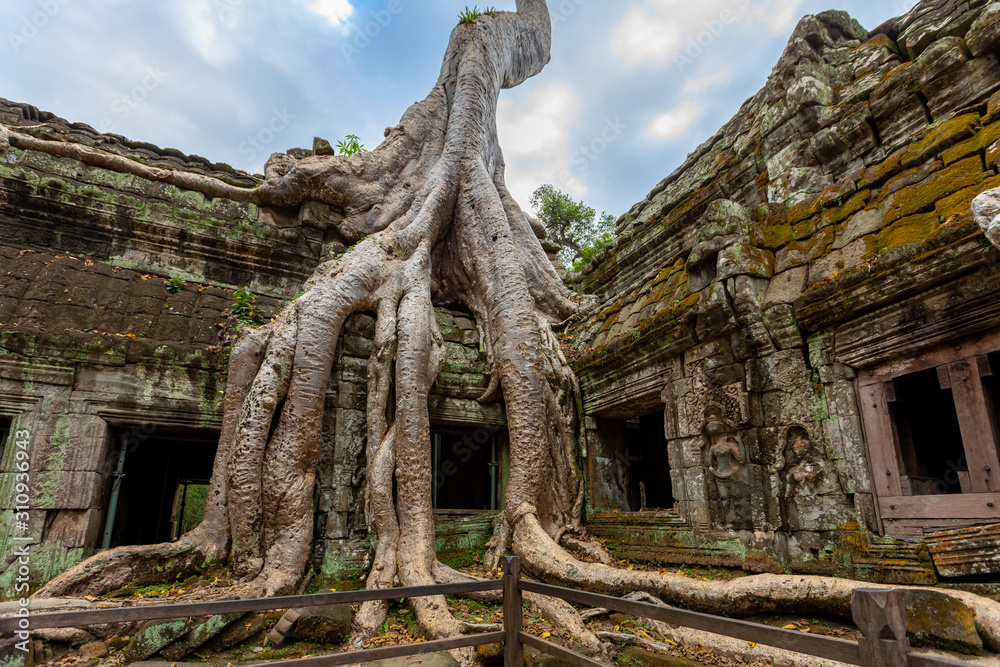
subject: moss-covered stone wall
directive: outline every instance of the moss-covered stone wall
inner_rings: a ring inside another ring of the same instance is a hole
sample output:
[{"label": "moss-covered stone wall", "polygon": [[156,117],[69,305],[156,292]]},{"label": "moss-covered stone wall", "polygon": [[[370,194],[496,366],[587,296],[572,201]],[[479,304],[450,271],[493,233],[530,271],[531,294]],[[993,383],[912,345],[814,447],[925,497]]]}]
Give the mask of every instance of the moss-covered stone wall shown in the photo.
[{"label": "moss-covered stone wall", "polygon": [[[860,371],[942,344],[996,330],[996,318],[960,316],[961,307],[948,311],[935,331],[911,335],[904,317],[887,315],[970,277],[993,275],[998,255],[976,226],[969,207],[974,196],[1000,185],[1000,12],[994,2],[926,0],[905,15],[869,32],[841,11],[803,18],[763,89],[744,104],[737,115],[618,221],[619,237],[583,272],[579,288],[599,296],[599,308],[569,334],[595,438],[602,419],[636,417],[654,410],[664,411],[676,511],[684,525],[669,530],[694,532],[701,541],[739,539],[746,551],[741,560],[747,568],[876,573],[880,568],[845,566],[844,545],[869,554],[881,530],[854,381]],[[911,554],[887,569],[920,572],[914,579],[934,578],[928,559],[899,541],[893,549]],[[591,497],[605,497],[600,481],[591,479]],[[639,544],[625,532],[617,531],[621,544]],[[650,545],[650,557],[667,553]],[[911,524],[907,537],[920,538]]]}]

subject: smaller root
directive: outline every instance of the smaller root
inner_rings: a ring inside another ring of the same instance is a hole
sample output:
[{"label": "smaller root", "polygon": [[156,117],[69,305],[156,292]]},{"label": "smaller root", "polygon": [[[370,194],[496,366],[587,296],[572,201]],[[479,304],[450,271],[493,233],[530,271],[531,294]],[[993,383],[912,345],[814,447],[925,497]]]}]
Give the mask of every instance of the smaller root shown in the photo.
[{"label": "smaller root", "polygon": [[464,632],[468,634],[477,634],[502,631],[504,627],[502,624],[476,624],[460,621],[460,624]]},{"label": "smaller root", "polygon": [[[657,653],[668,654],[671,647],[666,644],[634,635],[625,633],[606,631],[598,631],[596,634],[598,638],[604,641],[624,646],[633,646]],[[671,641],[672,646],[677,645]]]},{"label": "smaller root", "polygon": [[586,626],[578,611],[568,603],[562,600],[532,593],[525,593],[525,599],[556,627],[564,631],[577,642],[584,653],[593,656],[605,656],[606,648],[592,631]]},{"label": "smaller root", "polygon": [[574,536],[567,534],[562,536],[559,544],[570,551],[574,551],[598,562],[608,565],[612,564],[613,560],[605,548],[601,545],[597,543],[585,541]]}]

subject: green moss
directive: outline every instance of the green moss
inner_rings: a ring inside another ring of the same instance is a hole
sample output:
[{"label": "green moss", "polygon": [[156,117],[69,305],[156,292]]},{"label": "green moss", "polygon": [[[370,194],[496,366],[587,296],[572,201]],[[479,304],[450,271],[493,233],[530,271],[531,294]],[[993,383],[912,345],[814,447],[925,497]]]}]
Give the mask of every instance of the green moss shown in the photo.
[{"label": "green moss", "polygon": [[939,125],[933,125],[928,128],[920,139],[901,150],[900,163],[904,168],[925,161],[929,157],[938,155],[941,151],[974,135],[979,127],[980,117],[976,112],[956,117]]},{"label": "green moss", "polygon": [[896,221],[933,208],[935,203],[949,195],[980,183],[985,177],[982,160],[978,155],[954,164],[934,174],[920,183],[903,188],[895,193],[893,204],[887,211],[883,220],[883,225],[889,225]]}]

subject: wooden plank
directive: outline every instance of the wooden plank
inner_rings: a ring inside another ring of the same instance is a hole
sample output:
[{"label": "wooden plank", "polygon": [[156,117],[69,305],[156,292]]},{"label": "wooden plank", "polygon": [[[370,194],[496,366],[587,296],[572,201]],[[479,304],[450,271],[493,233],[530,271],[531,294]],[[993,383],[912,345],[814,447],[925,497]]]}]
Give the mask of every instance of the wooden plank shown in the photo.
[{"label": "wooden plank", "polygon": [[909,667],[969,667],[969,662],[958,661],[942,657],[915,653],[911,653],[907,656]]},{"label": "wooden plank", "polygon": [[883,519],[963,519],[996,520],[1000,519],[1000,494],[965,494],[883,497],[879,499]]},{"label": "wooden plank", "polygon": [[901,466],[899,462],[898,447],[886,396],[886,390],[882,383],[859,387],[859,399],[864,425],[865,436],[876,494],[879,499],[886,496],[902,496]]},{"label": "wooden plank", "polygon": [[725,636],[777,647],[787,650],[855,665],[861,665],[858,645],[848,641],[775,628],[751,622],[714,616],[696,612],[638,602],[522,580],[520,584],[521,590],[557,598],[575,603],[599,607],[635,616],[654,619],[678,626],[687,627]]},{"label": "wooden plank", "polygon": [[[294,596],[167,605],[149,605],[137,607],[66,612],[31,615],[31,625],[33,629],[70,627],[119,622],[151,620],[163,620],[240,612],[244,613],[301,607],[347,604],[378,600],[391,600],[438,595],[459,595],[464,593],[496,591],[503,590],[503,580],[387,589],[352,591]],[[0,633],[12,632],[18,628],[18,617],[0,617]]]},{"label": "wooden plank", "polygon": [[955,404],[960,424],[962,437],[970,474],[973,493],[1000,493],[1000,458],[998,454],[996,431],[992,421],[983,384],[978,367],[973,360],[964,360],[949,364],[949,371]]},{"label": "wooden plank", "polygon": [[524,652],[521,637],[523,626],[523,617],[522,596],[519,585],[521,566],[519,557],[505,557],[503,610],[505,638],[504,643],[504,655],[505,665],[515,665],[520,666],[524,664]]},{"label": "wooden plank", "polygon": [[956,577],[1000,573],[1000,523],[953,530],[946,530],[926,535],[926,542],[935,566],[943,576]]},{"label": "wooden plank", "polygon": [[358,651],[352,651],[316,657],[274,661],[282,666],[329,667],[344,665],[355,665],[361,663],[432,653],[454,649],[503,642],[504,632],[493,632],[484,634],[411,644]]},{"label": "wooden plank", "polygon": [[854,623],[861,631],[863,636],[858,641],[862,667],[908,667],[908,656],[910,645],[907,635],[907,618],[905,609],[897,591],[884,589],[867,589],[859,588],[852,592],[851,610]]},{"label": "wooden plank", "polygon": [[908,359],[895,359],[883,365],[859,373],[859,383],[863,386],[884,382],[894,378],[932,369],[952,363],[957,359],[977,357],[1000,350],[1000,330],[958,342],[941,345]]},{"label": "wooden plank", "polygon": [[[608,663],[604,663],[594,660],[554,643],[543,640],[527,633],[520,632],[520,641],[524,644],[544,653],[557,658],[563,662],[576,667],[609,667]],[[505,662],[505,666],[513,663]],[[516,663],[520,665],[524,663]]]}]

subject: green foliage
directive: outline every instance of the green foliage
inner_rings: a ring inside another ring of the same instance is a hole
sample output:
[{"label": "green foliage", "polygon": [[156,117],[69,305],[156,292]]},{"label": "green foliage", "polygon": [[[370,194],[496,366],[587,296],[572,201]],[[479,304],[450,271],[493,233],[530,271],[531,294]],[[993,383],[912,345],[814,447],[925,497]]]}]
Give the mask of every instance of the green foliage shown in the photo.
[{"label": "green foliage", "polygon": [[237,289],[233,296],[233,305],[229,308],[230,316],[241,324],[245,324],[251,326],[258,326],[263,323],[264,317],[263,313],[255,304],[258,297],[250,291],[248,287]]},{"label": "green foliage", "polygon": [[547,184],[538,188],[532,196],[530,202],[547,232],[549,239],[563,248],[559,255],[560,262],[576,271],[580,270],[613,240],[615,216],[603,212],[599,218],[595,210],[580,201],[574,201],[569,195]]},{"label": "green foliage", "polygon": [[477,19],[480,15],[494,15],[498,10],[494,7],[489,7],[481,11],[479,10],[478,6],[474,6],[471,10],[467,5],[464,10],[459,15],[460,23],[471,23]]},{"label": "green foliage", "polygon": [[613,235],[609,232],[605,232],[581,248],[581,257],[573,262],[571,270],[575,272],[581,271],[593,258],[607,247],[614,239]]},{"label": "green foliage", "polygon": [[164,282],[168,292],[173,293],[177,293],[181,291],[185,283],[183,279],[178,276],[175,276]]},{"label": "green foliage", "polygon": [[352,156],[358,153],[367,152],[367,149],[361,144],[358,136],[352,134],[347,136],[344,140],[337,143],[337,148],[340,155]]},{"label": "green foliage", "polygon": [[184,534],[196,528],[201,522],[204,517],[206,509],[209,486],[206,484],[188,484],[186,492],[184,496],[184,515],[180,518],[181,524],[180,534]]}]

